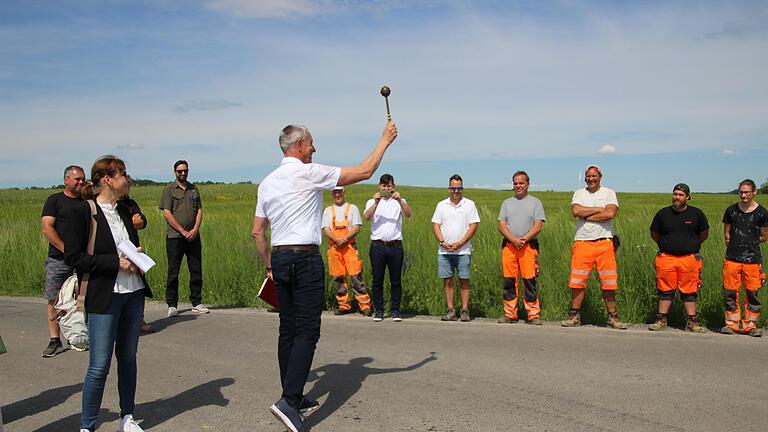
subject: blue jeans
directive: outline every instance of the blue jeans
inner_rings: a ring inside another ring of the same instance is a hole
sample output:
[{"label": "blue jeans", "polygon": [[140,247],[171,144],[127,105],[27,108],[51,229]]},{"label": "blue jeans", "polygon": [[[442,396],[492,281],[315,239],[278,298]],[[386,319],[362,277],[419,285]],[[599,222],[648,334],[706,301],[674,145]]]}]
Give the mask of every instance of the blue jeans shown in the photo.
[{"label": "blue jeans", "polygon": [[404,252],[402,246],[387,246],[376,243],[372,241],[370,247],[370,256],[372,272],[372,280],[373,302],[374,310],[383,312],[384,308],[383,289],[385,269],[389,267],[389,274],[391,293],[390,311],[399,311],[402,294],[401,276],[404,257]]},{"label": "blue jeans", "polygon": [[272,272],[278,295],[280,323],[278,345],[278,356],[283,393],[282,397],[296,408],[303,398],[303,392],[311,367],[317,343],[320,337],[321,316],[324,303],[325,267],[321,256],[318,252],[298,251],[279,251],[273,250],[271,256]]},{"label": "blue jeans", "polygon": [[94,430],[103,395],[105,383],[110,367],[113,349],[116,353],[118,373],[118,388],[121,417],[134,412],[137,374],[136,357],[140,329],[144,308],[144,290],[126,294],[112,294],[110,305],[104,313],[87,313],[87,322],[89,337],[89,363],[83,385],[81,428]]}]

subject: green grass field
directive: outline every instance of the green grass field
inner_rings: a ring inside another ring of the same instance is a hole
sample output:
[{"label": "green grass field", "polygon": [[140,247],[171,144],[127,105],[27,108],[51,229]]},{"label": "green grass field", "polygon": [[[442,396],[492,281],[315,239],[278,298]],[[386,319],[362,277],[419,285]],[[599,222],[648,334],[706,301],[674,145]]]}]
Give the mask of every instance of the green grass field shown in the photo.
[{"label": "green grass field", "polygon": [[[265,274],[250,234],[256,195],[256,185],[200,185],[204,208],[201,236],[203,243],[204,300],[206,304],[225,306],[265,306],[254,297]],[[657,248],[647,232],[651,220],[657,209],[671,204],[671,194],[618,193],[621,208],[614,224],[623,241],[618,254],[619,278],[619,310],[623,319],[629,322],[651,322],[656,313],[654,258]],[[0,295],[42,296],[44,283],[43,264],[47,251],[47,243],[40,232],[40,214],[44,200],[53,190],[0,190],[0,269]],[[444,188],[402,187],[400,192],[414,208],[414,216],[404,222],[404,242],[406,262],[403,278],[403,312],[436,315],[446,312],[441,280],[436,277],[436,246],[430,222],[436,203],[448,196]],[[567,287],[574,222],[570,212],[570,192],[533,192],[544,204],[547,220],[539,237],[541,274],[539,280],[543,320],[564,319],[569,308],[570,292]],[[502,312],[502,283],[500,259],[500,236],[496,228],[499,205],[513,192],[466,189],[465,196],[476,202],[482,221],[473,243],[471,313],[475,316],[498,317]],[[702,321],[711,326],[720,326],[723,321],[721,271],[724,248],[721,219],[724,209],[738,198],[733,195],[697,195],[691,203],[705,211],[711,227],[710,237],[703,246],[704,267],[699,309]],[[143,247],[159,264],[146,275],[158,301],[163,301],[166,264],[164,237],[166,226],[157,207],[161,186],[134,187],[131,195],[140,204],[148,219],[148,227],[140,233]],[[593,273],[582,318],[585,322],[603,324],[606,320],[597,280]],[[375,186],[361,185],[348,188],[347,199],[363,210],[366,201],[375,191]],[[365,282],[370,287],[370,268],[368,264],[369,225],[364,224],[357,241],[364,261]],[[676,299],[670,318],[672,325],[681,325],[683,317],[682,307]],[[182,267],[180,290],[181,300],[188,298],[187,275]],[[326,289],[326,306],[331,309],[335,303],[332,290]],[[762,302],[767,301],[764,289],[760,296]],[[326,194],[326,206],[331,198]]]}]

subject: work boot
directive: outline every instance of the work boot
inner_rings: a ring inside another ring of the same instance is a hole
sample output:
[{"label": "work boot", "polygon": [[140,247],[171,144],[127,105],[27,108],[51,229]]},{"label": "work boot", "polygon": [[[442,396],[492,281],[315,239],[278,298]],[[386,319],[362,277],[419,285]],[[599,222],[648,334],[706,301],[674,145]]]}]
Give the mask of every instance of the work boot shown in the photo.
[{"label": "work boot", "polygon": [[684,331],[689,332],[700,333],[704,333],[705,329],[700,325],[696,316],[690,316],[686,318],[686,323]]},{"label": "work boot", "polygon": [[622,323],[619,318],[618,313],[610,313],[608,319],[608,326],[614,329],[622,330],[626,330],[628,328],[626,324]]},{"label": "work boot", "polygon": [[351,307],[350,309],[338,309],[334,310],[334,315],[339,316],[348,314],[352,312],[352,311]]},{"label": "work boot", "polygon": [[368,308],[360,310],[361,315],[362,315],[365,317],[370,317],[372,314],[372,310],[369,306]]},{"label": "work boot", "polygon": [[541,320],[539,317],[534,317],[529,320],[528,323],[535,326],[540,326],[542,325],[542,321]]},{"label": "work boot", "polygon": [[518,322],[520,320],[517,318],[511,318],[505,315],[497,319],[497,323],[504,324],[513,324]]},{"label": "work boot", "polygon": [[469,310],[465,309],[464,308],[461,312],[460,317],[460,321],[463,322],[468,322],[472,319],[471,318],[469,314]]},{"label": "work boot", "polygon": [[654,331],[659,331],[664,330],[668,328],[667,317],[666,315],[658,314],[655,323],[649,326],[649,330]]},{"label": "work boot", "polygon": [[577,311],[571,310],[569,313],[568,319],[561,322],[561,326],[566,327],[576,327],[581,325],[580,318],[580,313]]},{"label": "work boot", "polygon": [[456,313],[455,309],[450,309],[447,314],[441,317],[441,321],[455,321],[458,317]]},{"label": "work boot", "polygon": [[747,335],[753,337],[760,337],[762,336],[762,332],[761,329],[757,328],[752,328],[746,332],[744,333]]}]

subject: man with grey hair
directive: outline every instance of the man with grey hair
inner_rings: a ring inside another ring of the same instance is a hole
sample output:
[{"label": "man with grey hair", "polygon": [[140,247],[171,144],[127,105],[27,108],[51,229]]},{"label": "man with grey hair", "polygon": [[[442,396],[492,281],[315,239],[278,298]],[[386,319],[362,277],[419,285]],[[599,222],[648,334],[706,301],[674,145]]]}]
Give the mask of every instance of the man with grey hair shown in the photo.
[{"label": "man with grey hair", "polygon": [[[385,127],[378,143],[372,153],[357,166],[341,168],[312,163],[312,155],[316,151],[311,133],[304,126],[288,125],[281,131],[279,142],[284,155],[279,167],[267,176],[259,185],[252,234],[269,279],[273,280],[277,288],[280,320],[278,347],[278,355],[282,392],[282,397],[269,408],[272,414],[292,432],[305,431],[303,415],[319,407],[317,402],[304,397],[303,391],[311,366],[317,342],[320,336],[320,324],[324,301],[325,267],[320,252],[323,190],[353,184],[370,178],[379,166],[385,152],[397,136],[397,127],[390,120]],[[271,226],[271,251],[266,233]]]},{"label": "man with grey hair", "polygon": [[[82,200],[80,193],[85,182],[85,174],[83,168],[75,165],[69,165],[64,171],[64,189],[49,196],[44,203],[41,216],[41,224],[42,232],[49,243],[48,257],[45,262],[45,297],[47,301],[47,319],[50,338],[49,344],[41,356],[46,358],[55,356],[63,346],[60,337],[60,331],[58,322],[56,318],[57,313],[54,307],[61,287],[68,277],[72,275],[73,269],[64,263],[64,245],[62,237],[66,229],[66,221],[65,214],[68,207],[79,204]],[[71,347],[80,351],[88,347]]]}]

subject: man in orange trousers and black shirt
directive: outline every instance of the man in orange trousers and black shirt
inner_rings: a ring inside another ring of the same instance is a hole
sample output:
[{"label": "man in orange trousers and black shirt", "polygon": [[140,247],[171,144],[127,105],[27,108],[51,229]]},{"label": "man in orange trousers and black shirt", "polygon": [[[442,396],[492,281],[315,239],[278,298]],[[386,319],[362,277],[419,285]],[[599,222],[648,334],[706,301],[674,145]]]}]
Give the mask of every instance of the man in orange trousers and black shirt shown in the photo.
[{"label": "man in orange trousers and black shirt", "polygon": [[700,333],[704,331],[697,319],[696,304],[701,283],[702,259],[700,252],[701,244],[708,238],[709,228],[707,218],[701,210],[688,204],[690,197],[690,187],[682,182],[674,186],[672,194],[672,205],[659,210],[653,219],[650,228],[650,235],[659,248],[655,261],[658,297],[659,301],[657,320],[648,328],[654,332],[668,328],[667,318],[675,293],[679,289],[682,302],[687,316],[685,330]]}]

